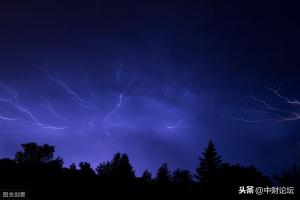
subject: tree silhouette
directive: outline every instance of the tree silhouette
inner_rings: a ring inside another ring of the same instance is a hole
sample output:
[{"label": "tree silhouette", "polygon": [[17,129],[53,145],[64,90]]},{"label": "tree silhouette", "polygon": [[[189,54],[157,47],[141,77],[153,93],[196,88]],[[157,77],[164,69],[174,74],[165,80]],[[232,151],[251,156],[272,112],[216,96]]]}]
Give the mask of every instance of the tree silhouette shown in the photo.
[{"label": "tree silhouette", "polygon": [[0,188],[9,187],[13,187],[14,185],[18,185],[21,180],[18,178],[19,174],[18,171],[18,167],[16,161],[8,158],[2,158],[4,159],[0,159]]},{"label": "tree silhouette", "polygon": [[152,175],[150,171],[146,170],[145,170],[142,175],[141,178],[142,181],[149,183],[152,181]]},{"label": "tree silhouette", "polygon": [[156,175],[156,179],[155,179],[157,184],[161,187],[164,188],[170,187],[170,186],[172,182],[171,178],[171,174],[168,167],[167,163],[163,163],[161,167],[158,170]]},{"label": "tree silhouette", "polygon": [[218,187],[219,192],[226,194],[230,194],[230,196],[237,198],[238,198],[237,188],[239,188],[239,186],[245,186],[268,187],[272,186],[272,183],[270,179],[266,176],[265,176],[253,166],[248,167],[244,167],[237,164],[235,165],[231,165],[227,163],[223,163],[221,167],[219,169],[217,173],[217,183],[214,185]]},{"label": "tree silhouette", "polygon": [[127,154],[123,154],[120,159],[119,164],[117,169],[119,177],[123,180],[128,181],[133,181],[135,178],[135,173],[133,169],[132,165],[131,165]]},{"label": "tree silhouette", "polygon": [[218,154],[214,145],[211,141],[209,141],[208,146],[204,151],[203,153],[203,157],[201,157],[199,158],[200,162],[198,167],[196,169],[196,179],[203,184],[211,184],[209,183],[215,181],[216,177],[217,171],[221,166],[222,162],[221,158]]},{"label": "tree silhouette", "polygon": [[137,178],[137,182],[136,187],[139,192],[144,193],[149,193],[153,192],[153,181],[151,172],[147,170],[145,170],[142,175],[143,176],[141,176]]},{"label": "tree silhouette", "polygon": [[295,164],[294,164],[292,168],[289,170],[282,171],[280,175],[275,174],[274,177],[275,180],[279,185],[284,186],[290,185],[291,186],[298,186],[296,187],[300,188],[300,167]]},{"label": "tree silhouette", "polygon": [[16,153],[15,158],[16,162],[19,163],[47,163],[53,160],[53,155],[55,150],[54,146],[50,146],[46,144],[42,146],[39,146],[35,143],[25,143],[27,144],[22,144],[23,151],[20,151]]},{"label": "tree silhouette", "polygon": [[105,179],[109,179],[116,182],[116,181],[120,183],[123,182],[130,182],[134,181],[135,177],[135,173],[132,166],[131,165],[128,157],[127,154],[116,153],[113,158],[112,161],[103,163],[97,166],[96,171],[99,176]]},{"label": "tree silhouette", "polygon": [[172,174],[172,181],[175,186],[175,187],[180,188],[185,190],[191,188],[193,185],[193,177],[189,170],[176,169]]},{"label": "tree silhouette", "polygon": [[75,163],[73,163],[69,166],[69,170],[75,172],[77,171],[77,167]]},{"label": "tree silhouette", "polygon": [[[80,162],[79,165],[79,169],[80,167],[79,171],[82,175],[89,176],[94,176],[95,174],[95,172],[91,166],[90,163],[86,162]],[[73,168],[74,170],[74,165]]]},{"label": "tree silhouette", "polygon": [[[59,157],[54,157],[55,147],[48,145],[38,145],[35,143],[22,144],[22,150],[16,153],[15,159],[0,159],[0,188],[27,188],[32,194],[29,199],[55,199],[59,196],[61,199],[80,198],[78,197],[93,199],[100,198],[107,194],[110,197],[138,195],[140,197],[152,196],[154,198],[166,196],[167,197],[179,197],[179,195],[186,199],[195,196],[210,199],[217,197],[220,193],[224,197],[234,199],[240,199],[237,192],[238,186],[248,185],[259,186],[271,186],[272,183],[268,177],[264,175],[254,167],[245,167],[238,165],[232,165],[222,162],[221,157],[219,156],[213,143],[209,142],[203,153],[203,156],[199,158],[200,162],[196,169],[196,173],[197,182],[195,182],[190,171],[182,169],[177,169],[171,173],[167,163],[163,163],[159,168],[154,179],[153,179],[150,171],[145,170],[140,178],[136,176],[127,154],[115,153],[111,161],[100,163],[94,171],[89,162],[80,162],[78,167],[73,163],[67,168],[63,168],[63,160]],[[295,166],[293,169],[276,176],[276,180],[281,185],[293,186],[299,184],[299,167]]]}]

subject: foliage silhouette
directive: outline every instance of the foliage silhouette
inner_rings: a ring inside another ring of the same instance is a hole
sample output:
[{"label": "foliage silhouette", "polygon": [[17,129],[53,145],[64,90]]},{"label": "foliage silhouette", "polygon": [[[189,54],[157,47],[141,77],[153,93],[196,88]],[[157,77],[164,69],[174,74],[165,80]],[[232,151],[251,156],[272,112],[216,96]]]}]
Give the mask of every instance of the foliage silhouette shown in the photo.
[{"label": "foliage silhouette", "polygon": [[152,175],[150,171],[146,170],[145,170],[142,175],[141,178],[142,181],[150,183],[152,180]]},{"label": "foliage silhouette", "polygon": [[177,169],[172,173],[172,182],[176,188],[183,189],[183,190],[187,190],[192,188],[194,183],[193,178],[193,177],[190,171],[187,170]]},{"label": "foliage silhouette", "polygon": [[291,169],[286,170],[280,173],[279,175],[277,174],[274,175],[274,179],[277,184],[281,186],[293,186],[296,188],[296,195],[298,195],[297,197],[300,198],[299,196],[299,191],[298,192],[297,189],[299,190],[300,187],[300,167],[296,164],[294,164]]},{"label": "foliage silhouette", "polygon": [[[30,199],[66,199],[77,198],[90,199],[100,198],[106,196],[110,198],[121,196],[124,198],[127,194],[131,197],[136,196],[140,198],[150,197],[154,198],[175,196],[187,199],[197,197],[207,199],[211,199],[220,196],[223,198],[240,199],[253,199],[254,196],[238,196],[238,190],[239,186],[270,186],[274,185],[270,178],[264,175],[254,167],[245,167],[238,165],[231,165],[222,161],[213,143],[210,141],[204,151],[197,168],[194,177],[190,171],[182,169],[170,170],[167,163],[163,163],[156,172],[156,176],[152,177],[151,171],[145,170],[141,176],[137,177],[127,154],[117,153],[113,156],[112,160],[100,163],[95,169],[87,162],[80,162],[78,166],[74,163],[67,167],[63,167],[63,160],[59,157],[54,157],[55,147],[48,145],[38,145],[35,143],[22,144],[22,150],[17,152],[14,159],[4,158],[0,160],[0,189],[24,189],[29,192]],[[294,168],[274,177],[276,184],[288,186],[299,186],[299,167],[294,166]],[[261,199],[270,199],[270,197],[262,196]]]},{"label": "foliage silhouette", "polygon": [[163,163],[161,167],[158,170],[156,176],[156,183],[161,187],[167,187],[171,185],[171,174],[169,169],[167,163]]},{"label": "foliage silhouette", "polygon": [[129,161],[127,154],[116,153],[111,161],[103,163],[97,166],[96,171],[99,177],[115,183],[132,183],[135,179],[135,173]]},{"label": "foliage silhouette", "polygon": [[199,157],[200,162],[198,167],[196,169],[196,174],[195,176],[198,181],[204,184],[208,184],[216,178],[217,171],[221,166],[222,162],[221,158],[218,154],[214,145],[211,141],[209,141],[208,146],[203,153],[203,157]]}]

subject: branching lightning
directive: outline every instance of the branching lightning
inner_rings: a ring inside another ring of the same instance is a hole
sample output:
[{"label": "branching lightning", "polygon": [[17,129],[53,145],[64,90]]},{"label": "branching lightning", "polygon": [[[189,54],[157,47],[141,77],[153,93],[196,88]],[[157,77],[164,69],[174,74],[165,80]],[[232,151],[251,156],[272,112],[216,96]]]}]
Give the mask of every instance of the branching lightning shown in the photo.
[{"label": "branching lightning", "polygon": [[67,93],[70,94],[75,103],[80,106],[84,108],[91,109],[93,109],[94,108],[92,104],[88,101],[80,97],[77,92],[76,92],[69,87],[66,83],[61,80],[58,79],[53,76],[47,71],[45,71],[45,73],[51,81],[52,81],[59,85],[63,88],[64,88]]},{"label": "branching lightning", "polygon": [[42,99],[45,103],[46,104],[41,104],[47,109],[54,115],[60,119],[68,123],[72,123],[72,122],[62,115],[57,112],[53,107],[49,100],[43,97],[41,97]]},{"label": "branching lightning", "polygon": [[[250,95],[249,98],[258,103],[262,106],[264,110],[244,110],[247,112],[254,112],[266,114],[273,116],[268,118],[256,120],[252,120],[244,118],[235,118],[233,119],[237,120],[250,123],[258,123],[268,121],[275,121],[279,122],[290,121],[295,121],[300,119],[300,113],[298,112],[292,111],[285,109],[279,108],[268,103],[266,100],[258,98],[253,95]],[[265,86],[265,88],[271,92],[278,98],[284,101],[284,103],[288,104],[289,105],[300,105],[300,102],[297,100],[291,100],[287,97],[283,96],[279,91],[281,87],[280,85],[277,89],[270,88],[272,87]]]},{"label": "branching lightning", "polygon": [[[84,122],[92,132],[100,132],[100,130],[96,130],[99,126],[95,123],[99,122],[103,125],[102,130],[105,134],[110,135],[110,129],[114,127],[120,127],[129,126],[128,122],[123,122],[118,119],[117,115],[128,99],[130,99],[131,95],[139,92],[150,86],[141,81],[133,73],[131,79],[126,84],[121,82],[123,74],[122,65],[116,72],[112,80],[116,82],[118,93],[116,101],[105,114],[98,108],[97,99],[95,93],[91,85],[87,75],[84,70],[82,71],[86,81],[86,91],[89,96],[87,97],[83,97],[78,93],[76,88],[73,88],[58,76],[55,76],[47,70],[43,70],[46,77],[56,86],[62,88],[65,93],[70,96],[72,101],[81,107],[89,110],[81,110],[85,115],[87,114],[92,118]],[[51,99],[41,96],[41,105],[50,113],[54,116],[67,124],[68,126],[61,127],[52,125],[46,122],[33,112],[32,108],[26,107],[19,97],[17,91],[0,82],[0,85],[8,95],[0,96],[0,104],[7,105],[12,108],[13,108],[16,115],[12,116],[0,112],[0,120],[12,124],[22,125],[22,127],[27,126],[32,130],[29,132],[33,132],[37,130],[43,130],[47,129],[56,130],[62,130],[76,126],[76,124],[71,121],[58,111]],[[168,125],[167,129],[174,129],[180,127],[182,122],[175,125]],[[11,132],[18,132],[18,130],[11,130]],[[101,118],[97,117],[101,114]]]},{"label": "branching lightning", "polygon": [[114,123],[110,122],[110,120],[115,113],[120,109],[123,104],[125,94],[126,96],[127,94],[127,92],[131,86],[134,81],[132,78],[123,90],[119,95],[119,97],[118,101],[112,110],[104,117],[105,129],[106,134],[109,135],[109,127],[115,126],[114,127],[118,126],[122,126],[124,124],[120,123]]},{"label": "branching lightning", "polygon": [[82,72],[84,77],[86,81],[86,86],[89,94],[91,98],[91,102],[89,103],[93,109],[98,110],[100,109],[97,106],[96,96],[93,89],[91,87],[89,79],[84,69],[82,69]]},{"label": "branching lightning", "polygon": [[274,93],[275,95],[285,101],[286,103],[291,104],[300,105],[300,102],[297,100],[290,100],[290,99],[286,97],[281,95],[279,92],[279,91],[281,87],[281,85],[276,89],[274,89],[267,86],[265,86],[266,88],[267,89]]},{"label": "branching lightning", "polygon": [[[18,93],[12,89],[6,86],[5,84],[1,83],[1,86],[8,92],[13,95],[14,99],[13,100],[4,98],[0,98],[0,102],[8,104],[13,107],[20,112],[25,114],[30,120],[32,123],[40,127],[45,129],[62,130],[67,128],[69,127],[57,127],[47,124],[45,124],[39,121],[30,110],[22,106],[18,98]],[[2,116],[1,118],[2,120],[15,121],[30,122],[26,120],[24,120],[20,117],[21,118],[12,118],[4,117]]]},{"label": "branching lightning", "polygon": [[[80,106],[84,108],[96,110],[98,112],[100,112],[98,106],[97,108],[97,103],[95,94],[93,90],[90,85],[88,78],[84,70],[82,70],[83,76],[85,77],[86,81],[87,90],[91,98],[91,100],[84,99],[74,90],[66,83],[50,74],[48,71],[44,71],[50,80],[60,86],[71,96],[73,101]],[[125,98],[128,97],[128,91],[131,87],[135,79],[132,78],[119,94],[118,100],[111,110],[106,114],[105,114],[103,118],[105,132],[108,136],[110,134],[109,131],[110,127],[120,127],[126,125],[125,123],[117,122],[112,118],[120,109],[123,106]],[[122,66],[115,71],[115,81],[119,89],[121,86],[121,82]],[[55,111],[49,101],[45,101],[47,109],[54,114],[60,118],[66,121],[67,119]],[[95,133],[95,121],[91,119],[88,123],[91,130]],[[133,89],[137,89],[138,87],[131,89],[134,91]]]}]

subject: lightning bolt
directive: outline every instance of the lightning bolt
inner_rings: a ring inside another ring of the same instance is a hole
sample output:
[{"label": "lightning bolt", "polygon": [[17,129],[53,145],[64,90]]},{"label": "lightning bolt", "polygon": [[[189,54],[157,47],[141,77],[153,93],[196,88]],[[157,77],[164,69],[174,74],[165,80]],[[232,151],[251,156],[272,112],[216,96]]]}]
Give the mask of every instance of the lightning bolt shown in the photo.
[{"label": "lightning bolt", "polygon": [[17,118],[11,118],[5,117],[0,115],[0,119],[2,120],[13,121],[17,121],[21,119]]},{"label": "lightning bolt", "polygon": [[[6,91],[10,93],[14,96],[14,100],[12,100],[4,98],[0,98],[0,102],[2,102],[8,104],[12,106],[22,113],[26,114],[34,124],[45,129],[62,130],[67,128],[69,127],[57,127],[42,123],[36,118],[30,110],[22,106],[18,98],[18,96],[17,92],[10,88],[5,85],[6,84],[1,83],[1,85]],[[1,120],[15,121],[19,120],[24,122],[28,122],[28,121],[20,119],[16,119],[4,117],[2,116]]]},{"label": "lightning bolt", "polygon": [[[63,81],[57,78],[52,75],[47,71],[44,70],[44,72],[50,80],[63,88],[68,94],[72,96],[72,99],[75,103],[84,108],[97,110],[95,111],[100,112],[98,106],[97,108],[97,103],[95,94],[90,85],[90,83],[87,75],[84,69],[82,69],[82,73],[86,81],[87,90],[91,98],[91,100],[87,100],[81,97],[80,96],[75,90],[71,89],[71,87]],[[113,122],[112,117],[119,111],[122,106],[124,102],[125,96],[128,96],[128,91],[135,79],[131,79],[124,89],[120,92],[119,97],[117,102],[112,109],[112,110],[107,113],[103,118],[105,129],[106,134],[109,135],[109,128],[112,127],[117,127],[125,125],[124,123],[119,123]],[[44,101],[46,102],[46,106],[50,112],[51,112],[62,119],[66,120],[65,118],[55,111],[49,101]],[[121,75],[121,67],[116,71],[115,80],[118,86],[119,87]],[[94,133],[95,131],[94,120],[88,122],[90,128]]]},{"label": "lightning bolt", "polygon": [[43,97],[40,98],[45,102],[45,104],[41,104],[47,109],[54,115],[60,119],[68,123],[72,123],[72,122],[57,112],[53,107],[49,100]]},{"label": "lightning bolt", "polygon": [[96,96],[94,92],[91,87],[89,79],[84,69],[82,69],[83,76],[84,76],[86,81],[86,85],[89,95],[90,95],[92,100],[90,101],[93,103],[90,103],[95,110],[99,110],[99,108],[97,106]]},{"label": "lightning bolt", "polygon": [[272,112],[261,110],[251,110],[245,109],[241,109],[239,110],[243,112],[254,113],[259,113],[268,114],[272,113]]},{"label": "lightning bolt", "polygon": [[250,95],[249,97],[253,100],[261,104],[267,109],[271,111],[276,111],[289,114],[296,114],[289,111],[277,108],[274,107],[269,104],[265,101],[254,96],[255,95]]},{"label": "lightning bolt", "polygon": [[279,92],[279,91],[281,87],[281,85],[278,85],[280,86],[276,89],[271,88],[267,86],[265,86],[266,88],[267,89],[272,92],[278,97],[285,101],[286,103],[291,104],[300,105],[300,102],[297,100],[290,100],[290,99],[286,97],[281,95]]},{"label": "lightning bolt", "polygon": [[126,92],[130,85],[130,82],[125,89],[124,89],[122,93],[120,93],[118,102],[117,103],[111,111],[104,117],[105,129],[105,130],[108,136],[110,134],[108,130],[110,126],[115,126],[115,124],[114,123],[110,123],[109,119],[120,109],[123,104],[123,100],[124,96],[126,93]]},{"label": "lightning bolt", "polygon": [[[10,95],[8,96],[0,97],[0,104],[8,105],[16,110],[14,111],[18,114],[17,117],[6,116],[6,115],[0,113],[0,120],[3,121],[21,123],[35,128],[35,130],[40,129],[64,130],[71,127],[60,127],[51,125],[40,120],[36,114],[32,110],[25,106],[19,97],[17,91],[11,88],[0,82],[1,86]],[[116,81],[118,90],[118,95],[116,101],[104,116],[101,111],[101,118],[97,119],[98,120],[104,121],[104,126],[105,132],[108,136],[110,127],[115,127],[128,126],[128,124],[119,121],[115,119],[115,115],[119,112],[127,99],[129,99],[132,94],[138,91],[143,90],[149,86],[143,83],[135,84],[135,82],[141,80],[137,80],[135,74],[133,73],[131,78],[128,83],[121,84],[121,79],[123,75],[122,66],[116,71],[115,77],[113,77],[113,81]],[[65,93],[70,96],[72,101],[81,107],[96,110],[98,115],[100,111],[97,106],[97,101],[96,97],[95,92],[92,88],[88,78],[84,70],[83,74],[86,80],[87,91],[89,95],[88,97],[83,97],[78,93],[76,88],[73,88],[58,76],[52,74],[47,70],[42,70],[51,83],[58,87],[62,88]],[[55,104],[45,97],[41,97],[42,102],[42,106],[55,116],[65,122],[74,126],[74,123],[73,123],[63,115],[55,109]],[[92,120],[90,121],[86,120],[87,124],[93,132],[96,132],[96,120]]]},{"label": "lightning bolt", "polygon": [[39,133],[44,130],[42,129],[40,130],[0,130],[0,133]]},{"label": "lightning bolt", "polygon": [[250,123],[259,123],[269,121],[278,121],[276,120],[271,118],[269,119],[254,120],[251,120],[243,118],[233,118],[234,120],[239,121]]},{"label": "lightning bolt", "polygon": [[64,88],[66,92],[72,96],[72,98],[76,104],[84,108],[92,109],[91,108],[93,107],[90,102],[82,98],[78,95],[78,93],[73,90],[64,82],[58,79],[53,76],[47,71],[45,70],[44,72],[48,77],[50,80],[59,85],[63,88]]},{"label": "lightning bolt", "polygon": [[169,129],[176,129],[180,127],[185,120],[181,120],[176,123],[177,124],[171,125],[167,125],[166,128]]},{"label": "lightning bolt", "polygon": [[105,131],[107,135],[110,135],[109,128],[112,127],[119,127],[124,125],[124,123],[116,123],[110,122],[110,120],[115,113],[117,113],[120,109],[123,104],[124,100],[124,97],[127,95],[128,91],[135,80],[136,79],[132,78],[121,92],[119,95],[119,97],[118,101],[111,111],[107,113],[103,119],[105,124]]},{"label": "lightning bolt", "polygon": [[[252,123],[258,123],[268,121],[284,122],[287,121],[295,121],[300,119],[300,113],[280,108],[274,106],[268,103],[266,100],[258,98],[253,95],[248,96],[254,101],[262,105],[265,110],[251,111],[252,112],[258,112],[272,115],[277,117],[275,117],[257,120],[253,120],[242,118],[234,118],[235,120]],[[287,104],[294,105],[300,105],[300,102],[297,100],[291,100],[287,97],[281,95],[279,91],[281,87],[281,85],[276,89],[266,86],[264,87],[271,92],[277,97],[282,100]],[[250,112],[250,109],[245,111]]]}]

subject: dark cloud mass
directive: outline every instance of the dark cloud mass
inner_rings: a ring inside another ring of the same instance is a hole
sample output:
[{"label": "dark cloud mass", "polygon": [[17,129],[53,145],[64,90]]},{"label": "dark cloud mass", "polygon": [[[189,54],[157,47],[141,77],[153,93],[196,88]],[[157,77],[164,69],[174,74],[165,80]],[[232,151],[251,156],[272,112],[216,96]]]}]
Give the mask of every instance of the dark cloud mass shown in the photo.
[{"label": "dark cloud mass", "polygon": [[250,122],[236,119],[252,119],[256,120],[275,117],[274,113],[258,113],[262,105],[248,96],[253,95],[285,110],[297,111],[300,107],[286,104],[264,86],[276,88],[281,84],[280,93],[292,99],[299,99],[299,36],[299,4],[273,1],[253,1],[206,3],[194,1],[43,1],[25,0],[27,1],[0,1],[0,81],[0,156],[12,156],[20,147],[20,143],[32,141],[52,144],[57,147],[57,153],[65,158],[65,164],[86,160],[95,165],[112,157],[113,153],[120,151],[128,153],[138,173],[145,168],[154,170],[163,162],[168,162],[172,168],[180,167],[194,170],[199,155],[209,140],[213,140],[225,160],[250,165],[255,165],[268,173],[285,168],[300,158],[296,156],[300,149],[299,120]]}]

